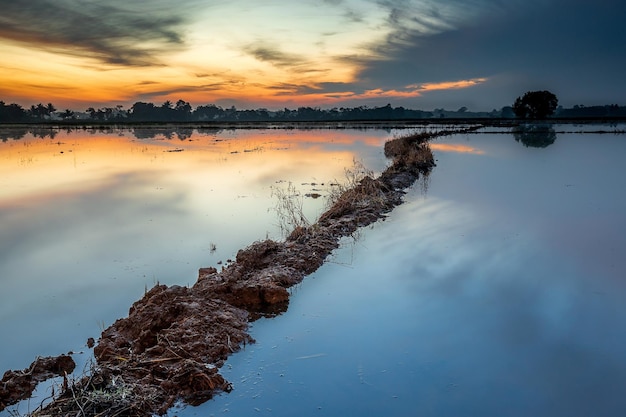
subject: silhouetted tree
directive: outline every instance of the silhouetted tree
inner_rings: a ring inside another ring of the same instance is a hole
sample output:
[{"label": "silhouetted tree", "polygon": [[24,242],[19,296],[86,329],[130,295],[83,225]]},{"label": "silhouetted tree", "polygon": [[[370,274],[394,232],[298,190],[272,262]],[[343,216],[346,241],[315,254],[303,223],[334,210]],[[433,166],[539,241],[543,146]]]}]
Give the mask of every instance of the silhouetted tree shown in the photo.
[{"label": "silhouetted tree", "polygon": [[224,111],[221,107],[212,104],[210,105],[202,106],[198,106],[193,113],[194,120],[217,120],[222,118]]},{"label": "silhouetted tree", "polygon": [[157,108],[153,103],[137,102],[130,108],[130,119],[134,121],[152,121],[157,120]]},{"label": "silhouetted tree", "polygon": [[7,105],[2,101],[0,101],[0,122],[17,122],[22,121],[27,117],[27,112],[19,105],[14,103]]},{"label": "silhouetted tree", "polygon": [[500,117],[505,118],[514,118],[516,115],[511,106],[505,106],[501,108],[500,113]]},{"label": "silhouetted tree", "polygon": [[64,120],[73,119],[75,118],[75,114],[72,110],[68,109],[67,109],[62,113],[61,114],[61,118]]},{"label": "silhouetted tree", "polygon": [[190,119],[191,114],[192,110],[192,106],[187,102],[181,99],[176,102],[175,108],[174,108],[176,120],[182,121],[186,121]]},{"label": "silhouetted tree", "polygon": [[28,113],[32,118],[39,119],[44,119],[52,114],[56,109],[52,103],[48,103],[45,107],[44,105],[40,103],[37,105],[31,105],[31,107],[28,111]]},{"label": "silhouetted tree", "polygon": [[517,117],[525,119],[543,119],[553,114],[558,104],[558,99],[554,94],[545,90],[543,91],[530,91],[526,93],[522,97],[518,97],[513,104],[513,111]]}]

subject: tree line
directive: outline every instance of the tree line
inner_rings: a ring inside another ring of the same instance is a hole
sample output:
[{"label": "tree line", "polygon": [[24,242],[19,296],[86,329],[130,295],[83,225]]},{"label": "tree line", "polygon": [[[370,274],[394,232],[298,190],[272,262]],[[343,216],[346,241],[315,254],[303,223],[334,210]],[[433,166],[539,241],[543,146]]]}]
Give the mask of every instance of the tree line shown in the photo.
[{"label": "tree line", "polygon": [[55,120],[60,121],[127,122],[203,122],[212,121],[223,122],[244,121],[248,122],[263,121],[310,121],[359,120],[386,120],[419,119],[433,117],[433,113],[426,111],[407,109],[403,107],[393,107],[389,104],[382,107],[372,107],[362,106],[350,108],[342,108],[323,109],[316,107],[300,107],[296,109],[285,108],[274,112],[264,108],[250,110],[238,109],[234,106],[227,108],[212,104],[198,106],[194,109],[189,103],[181,99],[176,102],[167,101],[160,105],[147,102],[136,102],[128,110],[119,105],[115,107],[89,108],[81,114],[68,109],[59,113],[52,103],[33,105],[28,110],[17,104],[6,104],[0,100],[0,122],[38,122]]},{"label": "tree line", "polygon": [[122,106],[96,108],[90,107],[83,112],[77,112],[67,109],[59,112],[52,103],[32,105],[28,109],[14,103],[8,104],[0,100],[0,122],[9,123],[37,123],[55,121],[72,123],[87,122],[125,123],[146,122],[255,122],[330,121],[406,120],[442,118],[544,118],[553,114],[557,117],[571,118],[588,117],[626,117],[626,106],[611,105],[586,107],[578,105],[571,109],[556,108],[557,99],[547,92],[529,92],[523,97],[519,97],[513,105],[489,112],[469,112],[465,106],[455,111],[440,109],[431,111],[415,110],[402,107],[393,107],[389,104],[379,107],[360,106],[348,108],[344,107],[325,109],[317,107],[303,107],[273,111],[263,108],[251,110],[238,109],[234,106],[226,108],[213,104],[201,105],[194,108],[187,102],[181,99],[176,102],[167,101],[159,105],[147,102],[137,102],[127,109]]}]

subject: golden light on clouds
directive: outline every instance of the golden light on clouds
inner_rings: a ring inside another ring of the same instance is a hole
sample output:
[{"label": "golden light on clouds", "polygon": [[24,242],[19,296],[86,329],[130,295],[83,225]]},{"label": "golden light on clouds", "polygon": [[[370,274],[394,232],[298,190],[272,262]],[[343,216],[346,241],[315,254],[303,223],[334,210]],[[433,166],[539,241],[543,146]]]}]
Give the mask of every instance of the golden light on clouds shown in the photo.
[{"label": "golden light on clouds", "polygon": [[[540,2],[477,0],[469,3],[458,0],[315,0],[285,3],[281,0],[185,0],[184,5],[170,0],[131,1],[125,0],[90,1],[68,0],[0,0],[0,101],[25,105],[52,102],[59,108],[129,106],[138,101],[157,103],[182,99],[194,106],[211,104],[242,109],[310,106],[373,107],[389,105],[414,109],[455,108],[465,107],[475,112],[488,112],[508,106],[523,92],[548,88],[556,94],[561,104],[571,105],[591,101],[598,105],[620,101],[624,95],[621,71],[624,59],[619,13],[626,5],[615,1],[612,7],[598,8],[581,1],[567,5],[567,14],[558,1]],[[593,60],[577,59],[580,50],[597,50]],[[605,68],[602,78],[597,76],[597,68]],[[582,21],[590,29],[580,31]],[[528,33],[529,26],[540,30]]]},{"label": "golden light on clouds", "polygon": [[409,88],[415,88],[421,91],[447,90],[454,89],[462,89],[472,87],[485,82],[489,79],[486,78],[473,78],[475,79],[452,81],[441,82],[435,83],[427,83],[419,85],[413,85],[407,87]]},{"label": "golden light on clouds", "polygon": [[[417,83],[400,85],[391,76],[383,75],[379,81],[363,74],[367,66],[373,63],[393,62],[390,55],[398,45],[385,45],[399,28],[392,22],[389,5],[351,0],[341,4],[329,2],[299,4],[287,7],[280,1],[269,1],[253,5],[245,0],[235,0],[228,4],[216,4],[201,0],[191,0],[189,9],[174,7],[168,1],[156,0],[150,7],[114,0],[107,6],[88,3],[79,8],[70,0],[51,1],[37,0],[39,6],[25,7],[10,3],[0,21],[5,27],[0,30],[0,100],[23,103],[52,102],[58,107],[84,110],[84,106],[129,106],[138,101],[161,103],[182,99],[195,105],[215,103],[234,103],[246,107],[264,107],[336,105],[347,103],[403,100],[416,98],[430,91],[469,88],[488,81],[483,78],[434,83]],[[43,18],[49,15],[57,16],[55,23]],[[416,12],[422,9],[417,3],[412,5]],[[411,23],[404,18],[402,25]]]}]

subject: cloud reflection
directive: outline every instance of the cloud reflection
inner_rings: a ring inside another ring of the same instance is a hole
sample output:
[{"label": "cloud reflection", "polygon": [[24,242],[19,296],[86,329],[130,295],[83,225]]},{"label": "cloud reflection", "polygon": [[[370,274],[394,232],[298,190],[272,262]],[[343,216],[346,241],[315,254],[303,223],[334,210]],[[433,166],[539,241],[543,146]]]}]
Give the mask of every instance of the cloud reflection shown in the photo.
[{"label": "cloud reflection", "polygon": [[[452,378],[457,386],[456,397],[466,409],[480,410],[476,415],[503,415],[502,410],[526,410],[528,415],[575,415],[584,410],[582,414],[611,415],[626,404],[613,388],[626,384],[626,368],[621,358],[625,337],[619,331],[624,314],[606,306],[620,304],[620,296],[603,299],[592,293],[595,282],[572,266],[568,259],[558,256],[533,234],[511,237],[516,228],[499,215],[496,210],[486,212],[469,204],[438,199],[432,196],[425,200],[416,200],[395,210],[392,222],[368,234],[368,245],[354,273],[361,280],[366,269],[370,277],[377,270],[386,277],[396,277],[384,283],[385,288],[397,286],[393,306],[409,304],[413,307],[402,314],[412,316],[413,323],[404,322],[399,331],[416,341],[413,366],[420,367],[425,363],[438,364],[436,376]],[[440,415],[455,415],[454,404],[439,396]],[[420,378],[414,388],[418,392],[433,383],[429,378]],[[394,322],[379,310],[374,320]],[[491,397],[505,400],[484,401],[486,393]]]},{"label": "cloud reflection", "polygon": [[450,143],[430,143],[430,148],[435,151],[447,152],[462,153],[481,155],[485,154],[484,150],[478,149],[467,145]]}]

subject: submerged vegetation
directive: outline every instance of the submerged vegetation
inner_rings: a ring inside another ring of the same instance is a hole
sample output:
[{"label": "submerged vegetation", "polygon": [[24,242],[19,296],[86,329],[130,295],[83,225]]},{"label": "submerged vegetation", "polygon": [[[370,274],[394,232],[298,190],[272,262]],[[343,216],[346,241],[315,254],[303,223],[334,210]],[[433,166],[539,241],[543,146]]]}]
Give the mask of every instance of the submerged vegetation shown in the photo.
[{"label": "submerged vegetation", "polygon": [[[284,241],[263,240],[239,251],[234,261],[218,270],[214,268],[200,268],[197,283],[189,287],[157,285],[131,306],[128,317],[119,320],[104,330],[94,347],[95,363],[85,375],[76,379],[68,378],[59,395],[50,403],[35,410],[32,416],[147,416],[164,413],[178,401],[196,405],[208,400],[217,392],[230,390],[231,386],[218,372],[229,355],[254,341],[247,332],[248,322],[258,317],[279,314],[287,309],[289,298],[288,289],[321,266],[343,238],[380,219],[402,202],[403,191],[421,176],[427,175],[436,166],[427,141],[435,137],[464,132],[478,128],[472,128],[419,133],[399,138],[386,144],[385,153],[391,160],[390,165],[377,178],[359,162],[346,171],[347,183],[333,186],[336,191],[330,198],[328,210],[313,224],[309,224],[296,198],[292,200],[293,188],[279,191],[277,210],[286,213],[285,227],[291,229]],[[0,389],[0,402],[5,406],[30,395],[30,391],[11,392],[16,385],[5,380]]]}]

